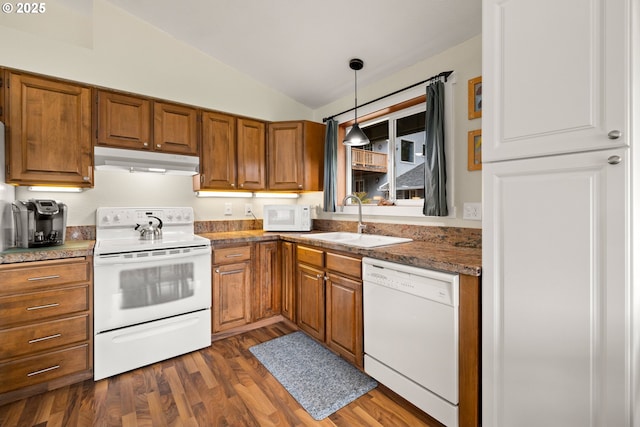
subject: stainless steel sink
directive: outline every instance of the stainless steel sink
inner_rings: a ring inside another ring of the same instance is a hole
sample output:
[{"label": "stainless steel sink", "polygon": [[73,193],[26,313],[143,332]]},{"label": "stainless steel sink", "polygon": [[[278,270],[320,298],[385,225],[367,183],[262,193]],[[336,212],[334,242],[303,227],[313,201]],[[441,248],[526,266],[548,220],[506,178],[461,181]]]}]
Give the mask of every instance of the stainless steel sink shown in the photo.
[{"label": "stainless steel sink", "polygon": [[367,248],[390,245],[412,241],[414,239],[407,238],[368,234],[361,234],[349,232],[327,232],[323,233],[305,234],[305,238],[313,239],[343,244],[346,245]]}]

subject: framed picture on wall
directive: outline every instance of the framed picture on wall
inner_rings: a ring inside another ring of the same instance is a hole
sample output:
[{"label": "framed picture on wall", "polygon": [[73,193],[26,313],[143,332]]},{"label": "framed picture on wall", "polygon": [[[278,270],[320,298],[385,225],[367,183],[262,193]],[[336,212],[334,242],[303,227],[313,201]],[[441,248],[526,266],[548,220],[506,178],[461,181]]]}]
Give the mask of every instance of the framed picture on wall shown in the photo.
[{"label": "framed picture on wall", "polygon": [[481,170],[482,168],[482,161],[481,157],[482,139],[481,131],[479,128],[478,130],[468,131],[468,171]]},{"label": "framed picture on wall", "polygon": [[471,119],[480,118],[482,115],[482,76],[468,80],[468,118]]}]

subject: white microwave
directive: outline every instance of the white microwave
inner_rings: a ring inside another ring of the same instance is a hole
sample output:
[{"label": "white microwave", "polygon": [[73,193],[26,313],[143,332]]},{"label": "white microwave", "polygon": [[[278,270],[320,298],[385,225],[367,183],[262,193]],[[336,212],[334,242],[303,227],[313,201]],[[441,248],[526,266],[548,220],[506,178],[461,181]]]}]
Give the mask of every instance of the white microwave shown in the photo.
[{"label": "white microwave", "polygon": [[263,230],[268,231],[310,231],[312,222],[311,217],[311,207],[308,205],[265,205],[263,209]]}]

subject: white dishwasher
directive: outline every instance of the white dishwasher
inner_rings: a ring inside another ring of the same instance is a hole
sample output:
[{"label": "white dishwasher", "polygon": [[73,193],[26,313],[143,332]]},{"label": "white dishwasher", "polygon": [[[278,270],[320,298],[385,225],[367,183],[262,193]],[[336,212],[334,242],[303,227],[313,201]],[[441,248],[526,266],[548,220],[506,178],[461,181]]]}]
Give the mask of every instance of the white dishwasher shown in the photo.
[{"label": "white dishwasher", "polygon": [[424,269],[370,258],[363,258],[364,361],[365,372],[447,426],[458,426],[458,327],[459,275]]}]

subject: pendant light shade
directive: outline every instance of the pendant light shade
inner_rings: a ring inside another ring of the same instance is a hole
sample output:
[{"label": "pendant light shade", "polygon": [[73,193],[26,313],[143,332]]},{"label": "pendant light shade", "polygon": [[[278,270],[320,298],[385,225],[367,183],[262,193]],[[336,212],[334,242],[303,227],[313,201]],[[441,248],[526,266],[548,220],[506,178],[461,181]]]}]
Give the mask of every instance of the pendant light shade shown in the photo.
[{"label": "pendant light shade", "polygon": [[351,146],[363,146],[369,144],[370,142],[368,138],[365,134],[360,128],[357,121],[357,71],[362,69],[364,64],[361,59],[354,58],[350,60],[349,65],[352,70],[354,70],[355,82],[355,122],[351,129],[347,134],[343,142],[344,145]]}]

